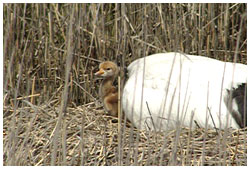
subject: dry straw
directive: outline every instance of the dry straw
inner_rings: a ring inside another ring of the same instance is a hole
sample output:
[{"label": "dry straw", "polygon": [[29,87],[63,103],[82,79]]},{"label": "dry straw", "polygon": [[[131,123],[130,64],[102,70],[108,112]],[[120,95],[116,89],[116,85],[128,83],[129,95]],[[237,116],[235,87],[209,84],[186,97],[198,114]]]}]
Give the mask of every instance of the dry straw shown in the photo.
[{"label": "dry straw", "polygon": [[247,129],[219,131],[199,128],[191,130],[187,128],[177,129],[169,133],[139,131],[130,124],[111,117],[107,116],[98,100],[98,80],[94,78],[93,74],[101,61],[106,60],[118,61],[122,69],[137,58],[154,53],[176,51],[191,54],[202,55],[228,61],[234,61],[246,64],[247,48],[247,4],[4,4],[3,10],[4,54],[3,136],[3,165],[10,165],[247,165]]}]

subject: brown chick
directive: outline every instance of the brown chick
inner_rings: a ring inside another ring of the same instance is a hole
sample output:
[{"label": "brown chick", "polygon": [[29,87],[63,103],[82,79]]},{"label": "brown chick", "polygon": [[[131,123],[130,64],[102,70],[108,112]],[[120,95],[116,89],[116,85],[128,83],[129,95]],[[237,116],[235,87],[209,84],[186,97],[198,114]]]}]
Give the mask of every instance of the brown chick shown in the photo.
[{"label": "brown chick", "polygon": [[118,117],[118,92],[115,86],[113,86],[113,83],[118,74],[119,70],[116,64],[110,61],[104,61],[106,62],[102,62],[99,66],[99,71],[95,73],[95,75],[103,78],[103,80],[100,86],[99,91],[99,95],[104,105],[105,110],[112,116]]}]

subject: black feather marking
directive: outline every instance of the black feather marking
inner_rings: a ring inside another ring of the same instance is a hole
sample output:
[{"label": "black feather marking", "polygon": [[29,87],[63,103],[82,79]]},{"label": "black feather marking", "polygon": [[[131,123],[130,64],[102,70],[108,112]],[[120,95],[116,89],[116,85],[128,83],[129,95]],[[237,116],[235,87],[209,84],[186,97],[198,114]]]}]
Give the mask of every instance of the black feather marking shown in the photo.
[{"label": "black feather marking", "polygon": [[234,118],[239,126],[242,128],[247,126],[247,85],[246,83],[242,83],[242,84],[238,86],[239,87],[233,89],[231,92],[229,90],[229,94],[232,94],[232,101],[236,100],[235,101],[238,107],[238,111],[240,112],[236,112],[234,109],[231,113]]}]

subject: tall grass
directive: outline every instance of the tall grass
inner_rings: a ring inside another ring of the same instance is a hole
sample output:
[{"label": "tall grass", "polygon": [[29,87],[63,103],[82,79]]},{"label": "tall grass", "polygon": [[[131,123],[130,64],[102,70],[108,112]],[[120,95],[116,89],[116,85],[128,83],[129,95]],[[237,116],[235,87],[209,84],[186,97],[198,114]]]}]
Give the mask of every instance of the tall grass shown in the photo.
[{"label": "tall grass", "polygon": [[[4,165],[108,165],[116,165],[117,161],[107,163],[110,154],[103,157],[104,163],[96,158],[92,164],[86,154],[95,153],[85,148],[86,143],[83,137],[87,137],[85,124],[95,121],[92,117],[88,116],[89,108],[98,100],[97,81],[93,76],[93,72],[97,69],[99,63],[104,60],[112,60],[120,63],[125,66],[135,59],[154,53],[175,51],[206,56],[232,62],[237,57],[237,62],[246,63],[247,55],[247,4],[4,4],[3,12],[4,52],[4,66],[3,70],[4,76],[3,114],[4,122],[3,130],[4,136]],[[159,157],[155,156],[153,162],[142,163],[144,156],[139,157],[139,141],[137,136],[137,148],[134,152],[137,156],[131,161],[129,155],[122,151],[118,153],[121,161],[117,164],[137,165],[154,164],[165,164],[162,160],[164,154],[159,154],[161,161],[157,163]],[[225,158],[224,163],[217,163],[221,165],[246,164],[245,160],[237,162],[237,155],[232,163],[227,163]],[[81,117],[75,113],[75,118],[71,113],[79,109],[78,105],[87,105],[80,111]],[[80,131],[76,131],[69,128],[76,120]],[[80,138],[74,146],[68,142],[74,136]],[[100,152],[109,152],[108,147],[103,143]],[[166,164],[179,165],[174,159]],[[98,137],[90,141],[100,144]],[[133,143],[129,143],[129,149],[133,149]],[[135,137],[130,133],[130,139]],[[109,137],[104,137],[105,142]],[[186,164],[193,165],[190,161]],[[73,150],[70,155],[69,150]]]}]

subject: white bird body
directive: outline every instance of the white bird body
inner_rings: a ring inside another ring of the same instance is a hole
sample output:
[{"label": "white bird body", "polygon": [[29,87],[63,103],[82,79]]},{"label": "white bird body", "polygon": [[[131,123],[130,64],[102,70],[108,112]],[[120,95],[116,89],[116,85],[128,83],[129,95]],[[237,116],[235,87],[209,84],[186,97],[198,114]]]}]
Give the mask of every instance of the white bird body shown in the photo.
[{"label": "white bird body", "polygon": [[[196,121],[199,126],[203,127],[214,128],[214,127],[223,129],[229,127],[240,128],[229,112],[227,104],[228,90],[237,87],[239,84],[247,82],[247,66],[242,64],[238,64],[220,61],[206,57],[182,54],[178,53],[160,53],[138,59],[131,63],[128,68],[128,79],[124,87],[122,101],[123,109],[128,119],[139,129],[156,130],[163,130],[165,131],[175,129],[180,126],[185,127],[190,127],[191,122]],[[233,104],[233,109],[237,110],[237,106]],[[195,127],[194,123],[191,127]]]}]

